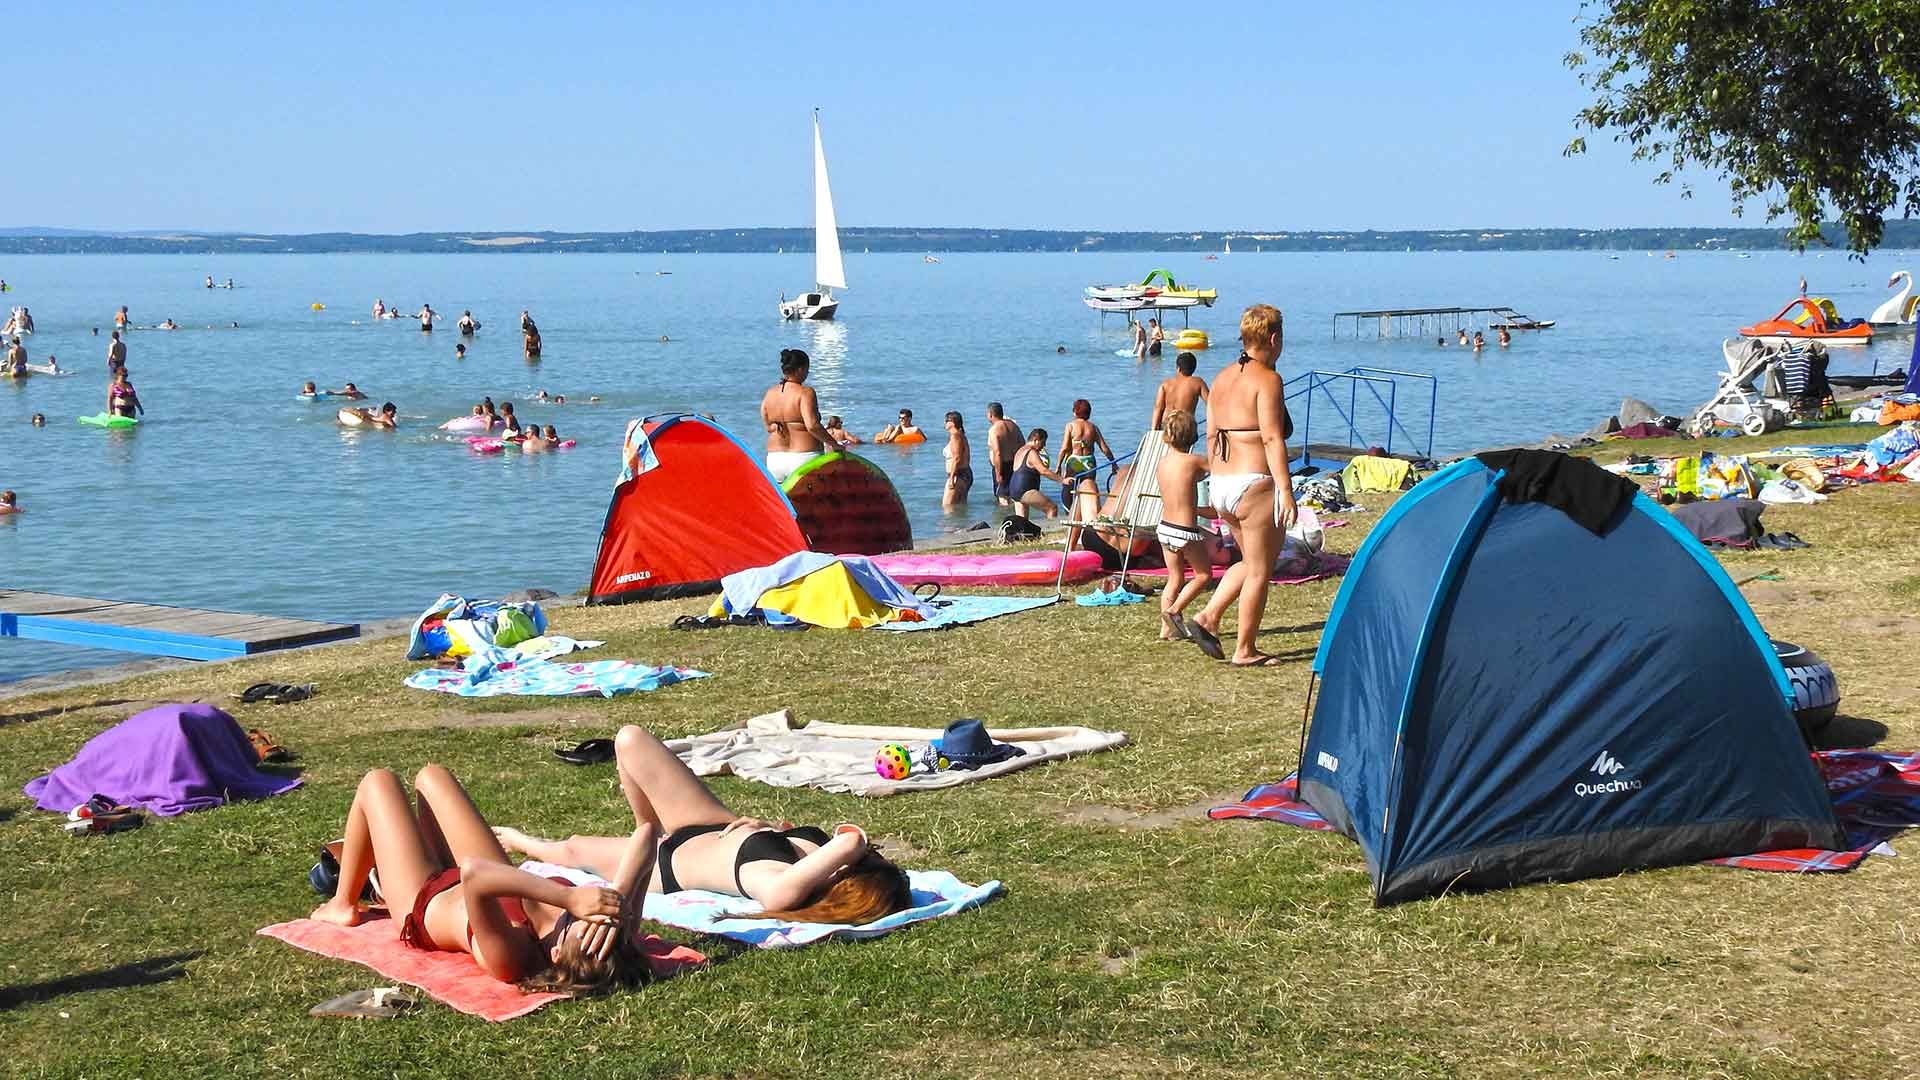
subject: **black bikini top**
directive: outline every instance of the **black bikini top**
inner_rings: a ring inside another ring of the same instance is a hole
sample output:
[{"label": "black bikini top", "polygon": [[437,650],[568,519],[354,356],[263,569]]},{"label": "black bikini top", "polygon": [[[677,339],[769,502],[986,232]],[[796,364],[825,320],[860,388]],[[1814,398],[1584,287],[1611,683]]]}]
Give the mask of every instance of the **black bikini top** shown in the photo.
[{"label": "black bikini top", "polygon": [[790,865],[797,863],[803,855],[791,844],[796,838],[822,847],[832,839],[824,830],[813,826],[802,826],[786,830],[754,832],[743,841],[736,856],[735,876],[737,890],[744,896],[746,892],[740,881],[741,870],[747,863],[759,861],[775,861]]}]

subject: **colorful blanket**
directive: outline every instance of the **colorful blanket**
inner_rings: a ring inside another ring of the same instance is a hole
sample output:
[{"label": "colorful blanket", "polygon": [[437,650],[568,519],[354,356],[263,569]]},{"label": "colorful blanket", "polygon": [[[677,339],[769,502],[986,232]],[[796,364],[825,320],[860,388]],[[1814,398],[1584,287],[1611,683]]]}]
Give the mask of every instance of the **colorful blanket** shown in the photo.
[{"label": "colorful blanket", "polygon": [[[1846,750],[1815,752],[1812,756],[1827,785],[1837,817],[1847,838],[1845,850],[1788,849],[1706,860],[1706,864],[1765,871],[1796,873],[1851,870],[1873,854],[1893,854],[1887,841],[1905,829],[1920,825],[1920,754]],[[1332,831],[1332,826],[1310,806],[1297,799],[1297,776],[1290,775],[1278,783],[1257,785],[1238,802],[1209,809],[1210,819],[1252,818],[1279,822],[1317,831]]]},{"label": "colorful blanket", "polygon": [[[1328,552],[1287,558],[1277,563],[1270,583],[1276,585],[1298,585],[1327,579],[1344,575],[1350,563],[1350,557]],[[1165,568],[1131,569],[1129,575],[1145,578],[1163,579],[1169,575]],[[1227,567],[1216,565],[1211,568],[1211,576],[1216,582],[1223,577]],[[1322,527],[1339,527],[1347,524],[1343,521],[1327,524]]]},{"label": "colorful blanket", "polygon": [[951,628],[976,623],[1054,604],[1058,597],[964,596],[943,596],[929,603],[932,612],[918,621],[905,620],[875,625],[873,629],[901,632]]},{"label": "colorful blanket", "polygon": [[428,668],[411,673],[404,682],[408,687],[469,697],[487,697],[509,695],[534,696],[583,696],[596,694],[609,698],[623,693],[652,691],[685,680],[709,677],[707,672],[671,666],[644,666],[619,659],[565,664],[544,660],[491,662],[482,657],[472,657],[463,669]]},{"label": "colorful blanket", "polygon": [[[487,975],[469,954],[419,950],[400,944],[397,920],[381,917],[351,928],[309,919],[300,919],[265,927],[257,932],[314,954],[364,965],[386,978],[416,987],[457,1011],[498,1022],[521,1016],[569,995],[549,992],[530,992]],[[665,977],[706,963],[706,956],[686,946],[670,943],[652,934],[642,941],[648,964],[655,977]]]},{"label": "colorful blanket", "polygon": [[[685,890],[669,894],[647,894],[643,916],[647,919],[686,929],[725,937],[761,948],[784,948],[801,946],[833,938],[852,939],[878,937],[911,924],[953,915],[982,905],[1005,890],[998,880],[971,887],[948,872],[909,870],[914,906],[881,919],[862,925],[801,923],[756,918],[760,906],[753,900],[700,890]],[[521,869],[543,876],[562,876],[581,884],[599,884],[602,880],[584,870],[529,861]]]}]

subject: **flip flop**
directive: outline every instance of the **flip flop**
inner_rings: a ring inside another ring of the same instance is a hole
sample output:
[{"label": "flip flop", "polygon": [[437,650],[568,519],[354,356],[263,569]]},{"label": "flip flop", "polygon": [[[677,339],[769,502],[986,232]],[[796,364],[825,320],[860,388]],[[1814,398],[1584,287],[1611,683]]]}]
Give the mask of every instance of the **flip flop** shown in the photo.
[{"label": "flip flop", "polygon": [[314,696],[316,689],[315,684],[286,684],[279,687],[268,699],[274,704],[289,704],[307,700]]},{"label": "flip flop", "polygon": [[1187,622],[1188,637],[1201,651],[1214,660],[1222,660],[1227,659],[1217,636],[1200,625],[1196,622]]},{"label": "flip flop", "polygon": [[554,753],[561,761],[578,766],[588,766],[613,760],[615,756],[615,748],[612,739],[596,738],[583,741],[571,748],[555,748]]},{"label": "flip flop", "polygon": [[1163,625],[1172,632],[1172,637],[1168,640],[1176,642],[1191,640],[1190,627],[1179,614],[1162,612]]},{"label": "flip flop", "polygon": [[1242,669],[1255,668],[1268,668],[1285,666],[1285,662],[1275,655],[1263,655],[1258,659],[1248,662],[1232,661],[1231,666]]},{"label": "flip flop", "polygon": [[396,987],[380,987],[355,991],[332,998],[313,1007],[308,1015],[315,1017],[368,1018],[380,1019],[397,1017],[417,1004],[414,998]]},{"label": "flip flop", "polygon": [[278,684],[263,682],[254,684],[239,693],[229,695],[244,704],[254,704],[266,699],[286,688],[284,684]]},{"label": "flip flop", "polygon": [[95,815],[65,823],[64,827],[69,834],[76,836],[109,834],[136,828],[144,824],[144,814],[137,810],[122,808],[113,812]]},{"label": "flip flop", "polygon": [[273,763],[284,762],[290,758],[290,753],[269,735],[259,729],[248,729],[247,736],[260,761],[264,763]]}]

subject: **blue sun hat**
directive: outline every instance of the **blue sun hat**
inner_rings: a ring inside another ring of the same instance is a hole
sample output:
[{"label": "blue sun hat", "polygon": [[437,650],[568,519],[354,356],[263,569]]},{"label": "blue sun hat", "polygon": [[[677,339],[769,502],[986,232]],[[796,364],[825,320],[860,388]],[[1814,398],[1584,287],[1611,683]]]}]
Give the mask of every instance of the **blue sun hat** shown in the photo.
[{"label": "blue sun hat", "polygon": [[1024,755],[1024,749],[1010,744],[994,742],[989,736],[981,720],[968,718],[955,721],[946,728],[941,738],[935,741],[936,751],[949,761],[952,769],[971,770]]}]

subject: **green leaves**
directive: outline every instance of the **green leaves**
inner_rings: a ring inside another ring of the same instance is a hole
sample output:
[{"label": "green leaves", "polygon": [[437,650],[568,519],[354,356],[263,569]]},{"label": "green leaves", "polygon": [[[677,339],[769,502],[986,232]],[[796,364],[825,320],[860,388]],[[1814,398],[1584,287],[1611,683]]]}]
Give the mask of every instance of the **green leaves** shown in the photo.
[{"label": "green leaves", "polygon": [[[1920,212],[1920,32],[1920,0],[1796,0],[1766,4],[1747,0],[1590,0],[1581,5],[1583,51],[1570,52],[1564,60],[1595,99],[1574,117],[1577,131],[1612,130],[1616,140],[1632,143],[1634,160],[1657,162],[1656,184],[1692,168],[1712,170],[1727,184],[1738,215],[1748,200],[1765,200],[1768,221],[1789,217],[1788,241],[1798,248],[1821,240],[1820,221],[1830,216],[1845,228],[1852,251],[1860,256],[1881,242],[1888,214],[1911,217]],[[1575,136],[1565,153],[1585,152],[1585,136]]]}]

